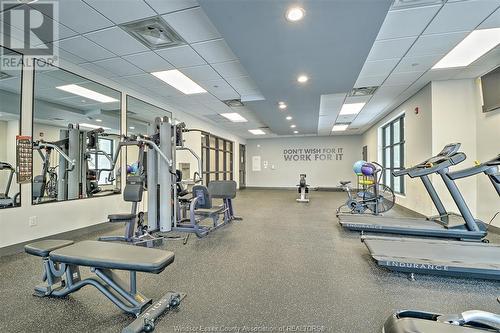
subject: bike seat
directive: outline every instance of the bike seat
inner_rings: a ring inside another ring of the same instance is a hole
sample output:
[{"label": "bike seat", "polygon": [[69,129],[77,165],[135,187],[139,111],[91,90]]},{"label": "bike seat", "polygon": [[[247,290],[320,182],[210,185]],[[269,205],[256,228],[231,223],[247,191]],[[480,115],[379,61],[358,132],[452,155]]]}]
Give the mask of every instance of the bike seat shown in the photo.
[{"label": "bike seat", "polygon": [[351,181],[340,181],[340,183],[343,187],[344,186],[351,183]]}]

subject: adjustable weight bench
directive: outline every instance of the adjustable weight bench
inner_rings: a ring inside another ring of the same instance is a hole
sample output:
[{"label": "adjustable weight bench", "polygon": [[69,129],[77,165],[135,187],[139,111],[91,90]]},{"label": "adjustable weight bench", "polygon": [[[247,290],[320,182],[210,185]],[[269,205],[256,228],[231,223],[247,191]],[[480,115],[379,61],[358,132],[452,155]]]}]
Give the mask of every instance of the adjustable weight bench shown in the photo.
[{"label": "adjustable weight bench", "polygon": [[[137,319],[121,331],[123,333],[153,331],[155,320],[165,312],[178,306],[185,295],[177,292],[169,292],[152,305],[152,300],[137,292],[137,272],[142,272],[158,274],[174,261],[174,253],[170,251],[97,241],[84,241],[75,243],[67,240],[44,240],[25,245],[25,252],[43,258],[43,284],[36,286],[34,295],[41,297],[49,296],[58,297],[63,297],[78,290],[87,285],[91,285],[95,287],[124,312],[135,315]],[[79,266],[89,267],[94,276],[82,279],[80,273]],[[113,270],[129,271],[130,275],[129,281],[125,282],[119,278]]]}]

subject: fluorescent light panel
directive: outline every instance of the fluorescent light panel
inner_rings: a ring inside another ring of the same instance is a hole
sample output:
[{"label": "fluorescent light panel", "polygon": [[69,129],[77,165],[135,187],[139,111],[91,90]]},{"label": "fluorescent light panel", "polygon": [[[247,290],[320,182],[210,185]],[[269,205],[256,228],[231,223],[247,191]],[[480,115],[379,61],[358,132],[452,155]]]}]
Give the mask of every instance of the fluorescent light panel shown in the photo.
[{"label": "fluorescent light panel", "polygon": [[151,74],[178,90],[186,94],[191,94],[206,93],[206,90],[204,89],[195,82],[178,70],[174,69],[175,70],[170,70],[150,73]]},{"label": "fluorescent light panel", "polygon": [[367,103],[345,103],[347,104],[343,104],[342,109],[341,107],[340,115],[353,115],[358,114],[365,105]]},{"label": "fluorescent light panel", "polygon": [[57,86],[56,88],[73,94],[97,101],[103,103],[119,102],[118,101],[118,100],[114,98],[105,95],[86,88],[80,86],[75,84],[68,84],[70,85]]},{"label": "fluorescent light panel", "polygon": [[238,113],[224,113],[220,115],[228,119],[233,122],[247,122],[247,119],[246,119]]},{"label": "fluorescent light panel", "polygon": [[459,67],[463,67],[467,66],[488,52],[499,44],[500,44],[500,28],[488,29],[476,30],[472,32],[439,61],[438,63],[433,66],[433,69],[438,69]]},{"label": "fluorescent light panel", "polygon": [[349,124],[335,124],[332,129],[332,131],[344,131],[348,128]]},{"label": "fluorescent light panel", "polygon": [[82,127],[94,129],[98,129],[101,128],[105,130],[108,130],[112,128],[107,127],[99,126],[92,124],[84,123],[80,123],[79,126]]},{"label": "fluorescent light panel", "polygon": [[251,133],[255,135],[265,135],[265,132],[263,130],[259,129],[250,129],[252,130],[247,130]]}]

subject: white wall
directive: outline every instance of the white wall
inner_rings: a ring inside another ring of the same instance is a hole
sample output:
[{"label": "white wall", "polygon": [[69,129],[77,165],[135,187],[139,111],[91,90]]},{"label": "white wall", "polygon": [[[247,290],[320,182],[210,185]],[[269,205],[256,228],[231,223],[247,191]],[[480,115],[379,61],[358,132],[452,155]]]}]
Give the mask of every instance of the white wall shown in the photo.
[{"label": "white wall", "polygon": [[[380,128],[403,113],[405,114],[405,151],[404,166],[409,166],[417,164],[429,158],[432,154],[432,116],[431,93],[431,86],[427,85],[418,92],[412,97],[396,108],[388,115],[363,134],[362,143],[368,147],[368,160],[382,162],[378,155],[381,149],[381,140],[379,140],[379,134]],[[422,213],[428,215],[434,214],[433,205],[429,197],[425,188],[420,180],[411,180],[405,177],[405,195],[397,195],[397,203],[411,209]],[[414,111],[418,107],[418,114]]]},{"label": "white wall", "polygon": [[[130,209],[130,205],[122,201],[120,196],[98,197],[87,199],[38,205],[32,206],[31,201],[31,184],[22,184],[22,207],[0,210],[0,226],[2,230],[0,234],[0,248],[14,244],[102,223],[106,220],[109,213],[125,212]],[[61,67],[93,80],[162,108],[169,110],[173,113],[173,117],[186,123],[189,128],[198,128],[235,142],[235,159],[237,159],[239,147],[238,143],[245,143],[246,140],[225,130],[180,111],[165,103],[153,99],[119,85],[115,82],[98,76],[75,65],[62,62]],[[25,68],[22,102],[22,134],[31,136],[32,102],[33,82],[31,69]],[[126,133],[125,100],[126,96],[122,95],[122,133]],[[30,217],[37,221],[36,226],[29,226]],[[238,182],[238,164],[235,162],[235,177]],[[122,172],[123,178],[126,172]],[[123,168],[126,163],[122,163]]]},{"label": "white wall", "polygon": [[[448,81],[432,81],[432,154],[435,155],[447,144],[455,142],[461,143],[460,151],[464,152],[467,156],[467,160],[454,167],[450,168],[451,171],[468,167],[473,166],[477,156],[476,142],[477,138],[476,118],[481,112],[481,105],[478,99],[478,91],[474,80],[452,80]],[[477,180],[483,176],[481,174],[476,177],[471,177],[456,181],[459,187],[463,196],[472,212],[476,213]],[[435,187],[445,206],[450,211],[459,212],[455,204],[444,183],[439,180],[440,176],[433,176],[436,180]]]},{"label": "white wall", "polygon": [[[356,178],[352,168],[355,161],[360,160],[362,156],[361,145],[361,136],[331,136],[327,137],[295,137],[247,140],[247,187],[295,187],[299,181],[299,175],[304,172],[307,176],[307,183],[314,187],[338,187],[341,180],[350,180],[355,184]],[[325,148],[343,148],[343,155],[341,160],[320,160],[314,160],[314,152],[311,157],[313,161],[284,161],[284,150],[291,149],[312,149],[317,148],[321,150]],[[252,171],[252,156],[261,156],[261,171]],[[267,161],[267,168],[264,166]]]}]

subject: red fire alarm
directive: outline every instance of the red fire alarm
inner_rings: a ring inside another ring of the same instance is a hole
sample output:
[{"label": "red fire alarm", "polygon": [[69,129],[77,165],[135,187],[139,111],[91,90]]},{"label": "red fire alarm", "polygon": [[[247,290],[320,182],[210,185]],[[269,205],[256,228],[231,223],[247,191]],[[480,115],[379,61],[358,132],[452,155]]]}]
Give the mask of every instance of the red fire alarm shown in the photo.
[{"label": "red fire alarm", "polygon": [[419,107],[416,107],[414,110],[415,114],[419,114]]}]

